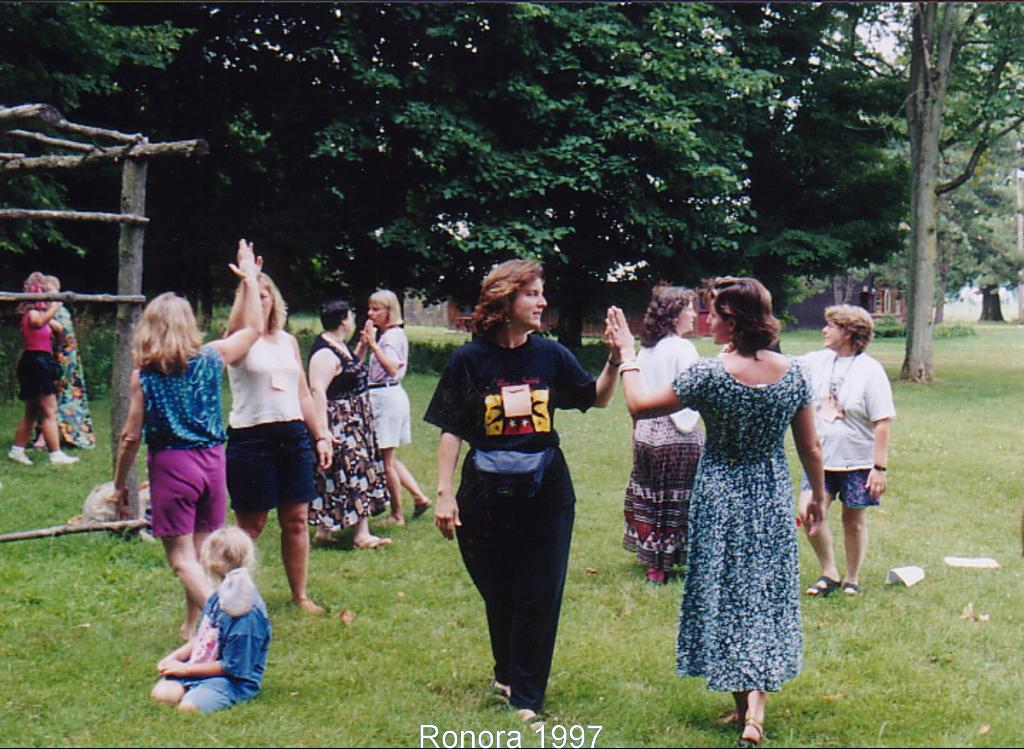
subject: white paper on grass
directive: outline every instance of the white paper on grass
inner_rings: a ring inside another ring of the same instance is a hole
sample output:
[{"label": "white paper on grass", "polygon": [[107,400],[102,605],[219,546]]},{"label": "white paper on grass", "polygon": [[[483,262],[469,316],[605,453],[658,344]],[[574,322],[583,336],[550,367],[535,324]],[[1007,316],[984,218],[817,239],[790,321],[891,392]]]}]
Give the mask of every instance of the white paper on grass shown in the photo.
[{"label": "white paper on grass", "polygon": [[996,560],[985,557],[972,558],[964,557],[947,556],[943,559],[948,566],[956,567],[982,569],[997,569],[1001,567]]},{"label": "white paper on grass", "polygon": [[914,585],[925,577],[924,571],[921,567],[915,566],[906,566],[890,569],[886,575],[885,582],[889,584],[901,583],[908,587]]}]

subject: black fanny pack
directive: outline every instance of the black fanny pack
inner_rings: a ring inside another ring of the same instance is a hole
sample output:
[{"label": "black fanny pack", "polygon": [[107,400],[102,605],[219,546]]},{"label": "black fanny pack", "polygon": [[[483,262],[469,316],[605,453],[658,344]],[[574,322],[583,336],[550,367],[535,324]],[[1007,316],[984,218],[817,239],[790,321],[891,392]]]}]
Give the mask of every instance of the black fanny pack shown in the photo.
[{"label": "black fanny pack", "polygon": [[535,496],[540,488],[546,468],[554,459],[556,448],[550,447],[540,452],[526,452],[507,450],[473,450],[473,465],[494,493],[500,496],[509,497],[516,495],[530,497]]}]

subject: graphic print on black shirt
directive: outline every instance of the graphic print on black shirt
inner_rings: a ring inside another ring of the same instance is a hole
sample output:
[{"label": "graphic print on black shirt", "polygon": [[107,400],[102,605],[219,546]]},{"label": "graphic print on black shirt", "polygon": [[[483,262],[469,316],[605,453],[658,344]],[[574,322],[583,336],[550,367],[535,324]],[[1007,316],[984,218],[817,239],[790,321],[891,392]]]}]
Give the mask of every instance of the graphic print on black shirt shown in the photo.
[{"label": "graphic print on black shirt", "polygon": [[503,436],[551,432],[551,419],[549,409],[550,389],[542,386],[537,378],[531,378],[523,382],[496,381],[495,385],[500,388],[500,392],[486,395],[484,399],[484,431],[487,436]]},{"label": "graphic print on black shirt", "polygon": [[512,349],[504,348],[487,339],[472,341],[453,352],[424,417],[426,421],[469,442],[473,447],[534,452],[559,445],[553,422],[554,410],[572,408],[584,410],[593,405],[597,393],[594,377],[580,366],[575,357],[562,345],[532,334],[525,345]]}]

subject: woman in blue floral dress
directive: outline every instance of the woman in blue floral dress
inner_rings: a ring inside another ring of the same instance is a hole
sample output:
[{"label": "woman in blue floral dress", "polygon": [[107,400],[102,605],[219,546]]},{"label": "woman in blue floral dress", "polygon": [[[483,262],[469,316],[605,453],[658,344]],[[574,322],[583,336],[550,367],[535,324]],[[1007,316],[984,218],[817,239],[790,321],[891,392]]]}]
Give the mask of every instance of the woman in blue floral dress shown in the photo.
[{"label": "woman in blue floral dress", "polygon": [[783,448],[786,428],[791,426],[799,456],[813,489],[803,521],[815,533],[824,507],[822,458],[815,431],[811,391],[805,372],[791,359],[768,350],[778,339],[778,323],[771,314],[771,296],[757,280],[748,278],[717,279],[711,287],[709,323],[715,343],[727,345],[725,352],[716,359],[702,359],[678,376],[670,388],[648,393],[644,388],[635,359],[633,338],[621,310],[612,306],[608,313],[606,342],[623,363],[620,369],[629,413],[639,418],[652,418],[687,406],[699,411],[706,424],[706,442],[691,497],[688,560],[677,645],[677,672],[684,676],[703,676],[710,690],[732,692],[743,729],[739,744],[750,747],[762,742],[766,693],[780,690],[782,682],[798,675],[802,664],[799,576],[791,481]]},{"label": "woman in blue floral dress", "polygon": [[[60,371],[57,398],[57,412],[58,426],[62,442],[71,446],[82,448],[94,448],[96,440],[89,410],[82,365],[79,356],[79,348],[70,311],[63,305],[54,318],[64,331],[55,343],[54,355]],[[61,290],[60,280],[55,276],[47,276],[44,285],[47,291],[55,293]]]}]

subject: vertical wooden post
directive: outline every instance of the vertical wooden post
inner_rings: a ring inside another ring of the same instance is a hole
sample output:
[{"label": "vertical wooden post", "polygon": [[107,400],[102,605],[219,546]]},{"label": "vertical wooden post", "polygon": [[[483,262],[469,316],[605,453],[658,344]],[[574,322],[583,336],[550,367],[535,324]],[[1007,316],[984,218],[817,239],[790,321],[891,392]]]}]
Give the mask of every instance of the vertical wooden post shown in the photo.
[{"label": "vertical wooden post", "polygon": [[[113,460],[116,464],[117,448],[120,435],[126,421],[130,398],[129,386],[132,369],[132,332],[140,313],[139,305],[119,303],[117,309],[115,349],[112,376],[111,427],[114,438]],[[142,294],[144,225],[121,224],[118,251],[118,294]],[[120,207],[123,214],[145,215],[147,160],[125,159],[123,168]],[[136,472],[133,466],[128,481],[131,517],[138,517],[141,513],[138,497]]]}]

